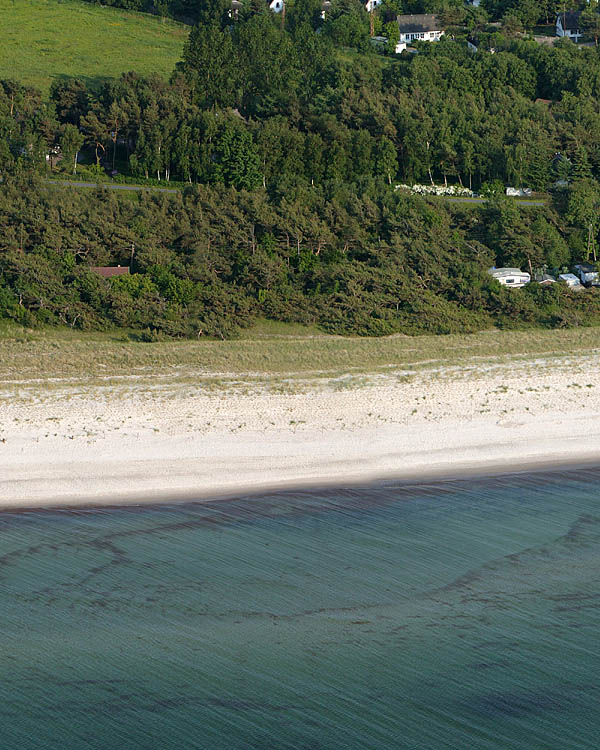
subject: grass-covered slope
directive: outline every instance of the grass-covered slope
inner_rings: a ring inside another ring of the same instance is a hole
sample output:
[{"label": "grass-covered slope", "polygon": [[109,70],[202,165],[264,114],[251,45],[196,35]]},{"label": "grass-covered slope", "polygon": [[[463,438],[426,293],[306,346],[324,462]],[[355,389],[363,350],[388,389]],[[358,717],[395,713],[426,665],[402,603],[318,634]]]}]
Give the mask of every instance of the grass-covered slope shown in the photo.
[{"label": "grass-covered slope", "polygon": [[141,74],[156,72],[169,75],[180,58],[183,45],[189,31],[186,26],[147,15],[69,0],[0,0],[0,17],[2,21],[2,41],[0,45],[0,79],[13,79],[47,90],[53,79],[63,76],[77,76],[91,83],[105,77],[115,77],[126,71],[134,70]]},{"label": "grass-covered slope", "polygon": [[[12,322],[0,320],[0,381],[5,384],[40,383],[44,378],[46,387],[62,387],[64,382],[108,385],[111,379],[135,378],[136,383],[147,379],[168,378],[170,382],[190,383],[219,386],[239,375],[252,373],[252,382],[260,382],[262,375],[283,378],[282,387],[293,389],[306,378],[335,377],[350,373],[358,376],[362,373],[388,372],[391,365],[407,374],[458,367],[470,367],[472,372],[511,362],[533,361],[537,373],[552,368],[554,361],[567,355],[581,356],[598,352],[598,329],[506,331],[493,330],[467,335],[427,336],[411,337],[396,335],[381,338],[343,337],[321,334],[311,327],[260,320],[236,339],[223,341],[203,340],[140,342],[132,331],[90,332],[52,328],[25,329]],[[340,380],[339,389],[356,382],[352,380]],[[574,387],[578,378],[574,370]]]}]

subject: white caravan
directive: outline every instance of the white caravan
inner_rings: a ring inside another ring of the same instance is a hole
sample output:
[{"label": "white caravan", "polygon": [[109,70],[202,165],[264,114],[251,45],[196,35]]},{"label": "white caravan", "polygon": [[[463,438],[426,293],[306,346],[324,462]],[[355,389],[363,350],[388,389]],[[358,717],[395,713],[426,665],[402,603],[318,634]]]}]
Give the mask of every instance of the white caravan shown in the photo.
[{"label": "white caravan", "polygon": [[488,271],[500,284],[511,287],[522,287],[529,283],[531,280],[530,274],[517,268],[499,268],[493,267]]}]

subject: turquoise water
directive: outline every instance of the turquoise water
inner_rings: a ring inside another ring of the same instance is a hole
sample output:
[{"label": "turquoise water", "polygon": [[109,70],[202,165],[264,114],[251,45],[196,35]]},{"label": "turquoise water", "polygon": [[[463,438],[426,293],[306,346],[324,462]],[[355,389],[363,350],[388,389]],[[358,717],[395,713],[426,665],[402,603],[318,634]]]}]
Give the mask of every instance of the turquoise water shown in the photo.
[{"label": "turquoise water", "polygon": [[589,471],[410,487],[398,485],[322,492],[292,492],[204,504],[71,512],[51,511],[0,515],[0,747],[22,750],[215,748],[219,749],[358,748],[597,748],[600,743],[600,645],[600,472]]}]

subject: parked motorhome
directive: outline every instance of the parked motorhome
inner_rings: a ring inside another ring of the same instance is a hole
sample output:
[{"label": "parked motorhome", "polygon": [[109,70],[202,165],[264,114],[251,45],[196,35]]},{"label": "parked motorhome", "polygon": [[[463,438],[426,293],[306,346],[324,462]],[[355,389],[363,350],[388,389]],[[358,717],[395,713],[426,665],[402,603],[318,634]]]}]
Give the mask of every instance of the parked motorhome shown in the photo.
[{"label": "parked motorhome", "polygon": [[509,197],[532,197],[532,188],[515,188],[510,186],[506,187],[505,194]]},{"label": "parked motorhome", "polygon": [[517,268],[500,268],[492,267],[488,272],[502,285],[513,287],[522,287],[529,283],[531,279],[530,274]]},{"label": "parked motorhome", "polygon": [[600,275],[595,265],[588,263],[581,263],[574,266],[574,270],[582,284],[586,286],[600,285]]},{"label": "parked motorhome", "polygon": [[578,277],[571,273],[567,273],[565,274],[560,274],[558,278],[567,284],[570,288],[575,289],[584,289]]}]

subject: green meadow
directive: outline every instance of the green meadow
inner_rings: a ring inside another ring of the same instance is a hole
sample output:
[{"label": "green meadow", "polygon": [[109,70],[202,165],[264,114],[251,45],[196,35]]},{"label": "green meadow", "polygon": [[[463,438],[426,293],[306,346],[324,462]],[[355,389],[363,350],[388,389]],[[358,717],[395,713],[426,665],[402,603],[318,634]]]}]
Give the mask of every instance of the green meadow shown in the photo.
[{"label": "green meadow", "polygon": [[157,72],[168,77],[179,59],[189,30],[185,25],[143,14],[67,0],[0,0],[0,17],[2,21],[2,41],[0,45],[0,79],[14,79],[47,91],[52,81],[63,76],[78,76],[92,85],[107,77],[118,77],[121,73],[132,70],[142,74]]}]

